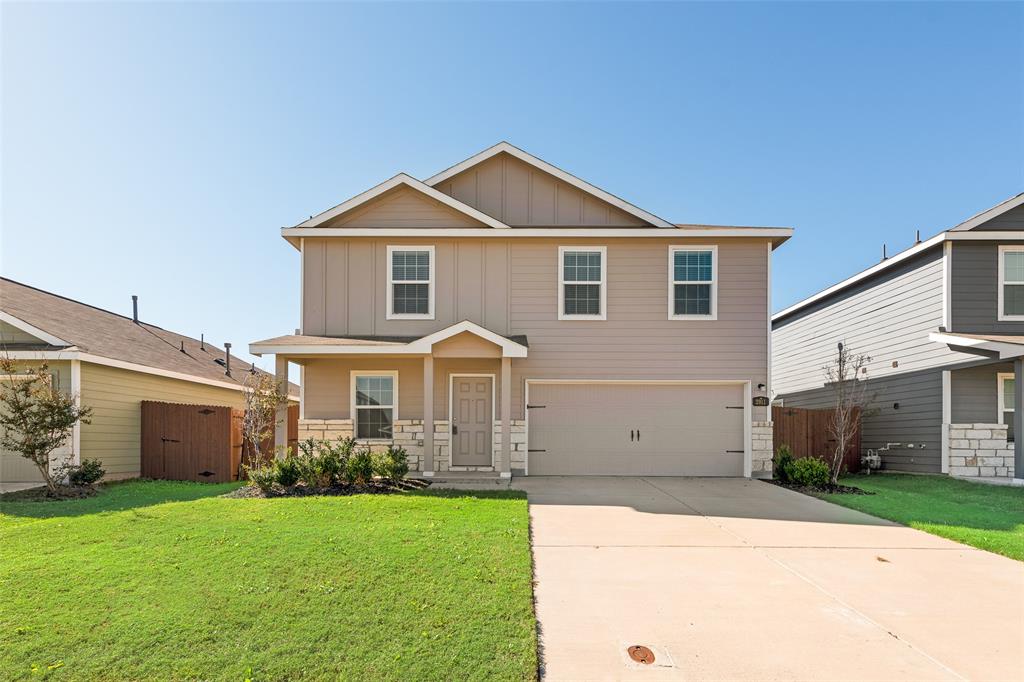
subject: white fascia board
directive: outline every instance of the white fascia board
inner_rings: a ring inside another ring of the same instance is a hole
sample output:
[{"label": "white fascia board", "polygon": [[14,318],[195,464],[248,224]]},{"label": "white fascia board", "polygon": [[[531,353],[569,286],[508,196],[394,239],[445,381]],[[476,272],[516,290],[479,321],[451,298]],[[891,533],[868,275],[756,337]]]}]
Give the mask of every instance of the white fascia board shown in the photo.
[{"label": "white fascia board", "polygon": [[952,346],[998,354],[999,359],[1011,359],[1024,356],[1024,345],[981,339],[977,339],[954,334],[939,332],[931,332],[928,339],[933,342]]},{"label": "white fascia board", "polygon": [[481,228],[306,228],[300,226],[281,228],[281,236],[290,240],[305,237],[390,237],[413,238],[461,237],[526,238],[548,237],[557,238],[638,238],[711,239],[719,238],[788,239],[793,235],[793,228],[776,228],[742,229],[720,228],[693,230],[675,227],[670,230],[661,228],[513,228],[506,231]]},{"label": "white fascia board", "polygon": [[973,228],[986,222],[1024,204],[1024,192],[1004,201],[997,205],[973,216],[965,221],[950,229],[950,231],[959,232],[972,230]]},{"label": "white fascia board", "polygon": [[943,242],[946,237],[946,232],[914,246],[820,292],[800,301],[773,315],[771,319],[774,321],[793,313],[816,302],[905,261]]},{"label": "white fascia board", "polygon": [[527,357],[527,347],[489,330],[468,320],[464,320],[449,327],[422,338],[410,345],[416,346],[422,344],[429,350],[434,344],[464,332],[469,332],[502,348],[503,356],[510,357]]},{"label": "white fascia board", "polygon": [[11,360],[32,361],[43,361],[74,360],[78,358],[78,350],[75,346],[70,348],[58,350],[24,350],[0,351],[0,355]]},{"label": "white fascia board", "polygon": [[510,154],[516,158],[612,205],[634,216],[661,228],[674,228],[673,224],[593,185],[524,151],[508,143],[503,141],[427,179],[425,183],[430,186],[434,186],[502,152]]},{"label": "white fascia board", "polygon": [[439,191],[404,173],[400,173],[388,180],[352,198],[297,225],[296,228],[311,228],[357,207],[400,185],[405,185],[425,195],[430,198],[493,228],[510,229],[509,226],[478,210],[459,201]]},{"label": "white fascia board", "polygon": [[258,357],[265,355],[333,355],[341,354],[350,355],[372,355],[376,354],[413,355],[423,355],[424,351],[414,349],[411,344],[401,344],[382,346],[358,346],[338,344],[309,346],[300,344],[249,344],[249,353]]},{"label": "white fascia board", "polygon": [[56,346],[70,346],[74,345],[66,341],[32,325],[4,311],[0,311],[0,320],[17,328],[24,332],[33,336],[48,344]]},{"label": "white fascia board", "polygon": [[1024,240],[1024,231],[1012,230],[1004,231],[976,231],[952,233],[947,233],[947,238],[951,241],[1020,241]]}]

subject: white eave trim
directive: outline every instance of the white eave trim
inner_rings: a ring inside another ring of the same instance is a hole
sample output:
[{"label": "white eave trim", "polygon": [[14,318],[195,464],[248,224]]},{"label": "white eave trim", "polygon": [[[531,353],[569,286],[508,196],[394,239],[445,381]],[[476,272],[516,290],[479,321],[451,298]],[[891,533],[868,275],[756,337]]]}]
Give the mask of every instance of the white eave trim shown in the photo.
[{"label": "white eave trim", "polygon": [[929,341],[950,346],[970,349],[998,354],[999,359],[1011,359],[1024,356],[1024,345],[969,337],[960,335],[941,332],[933,332],[929,334]]},{"label": "white eave trim", "polygon": [[265,354],[286,355],[336,355],[340,354],[361,355],[431,355],[433,345],[464,332],[469,332],[502,348],[502,357],[527,357],[528,351],[527,347],[469,321],[463,321],[444,329],[406,344],[400,343],[381,345],[347,345],[343,343],[324,345],[282,344],[270,344],[254,343],[249,345],[249,353],[260,357]]},{"label": "white eave trim", "polygon": [[1024,192],[1017,195],[1006,200],[995,206],[973,216],[965,221],[950,229],[950,231],[958,232],[971,230],[975,227],[1019,206],[1024,205]]},{"label": "white eave trim", "polygon": [[727,227],[695,230],[677,227],[671,229],[655,228],[514,228],[507,230],[495,230],[487,228],[336,228],[299,227],[283,227],[280,234],[287,239],[295,239],[305,237],[398,237],[407,239],[449,237],[535,238],[539,237],[568,238],[637,238],[712,239],[718,238],[787,239],[793,235],[793,228],[755,228],[735,229]]},{"label": "white eave trim", "polygon": [[427,179],[425,183],[430,186],[434,186],[502,152],[506,153],[618,208],[638,218],[661,228],[674,228],[674,225],[642,209],[532,155],[506,142],[501,142]]},{"label": "white eave trim", "polygon": [[34,326],[4,311],[0,311],[0,320],[17,328],[24,332],[37,338],[41,341],[54,346],[62,346],[69,347],[73,344]]},{"label": "white eave trim", "polygon": [[[510,229],[509,226],[478,210],[461,202],[404,173],[400,173],[388,180],[354,197],[297,225],[296,228],[313,228],[361,205],[400,185],[405,185],[451,208],[493,228]],[[331,228],[344,230],[347,228]],[[308,236],[319,236],[319,231],[317,234]]]}]

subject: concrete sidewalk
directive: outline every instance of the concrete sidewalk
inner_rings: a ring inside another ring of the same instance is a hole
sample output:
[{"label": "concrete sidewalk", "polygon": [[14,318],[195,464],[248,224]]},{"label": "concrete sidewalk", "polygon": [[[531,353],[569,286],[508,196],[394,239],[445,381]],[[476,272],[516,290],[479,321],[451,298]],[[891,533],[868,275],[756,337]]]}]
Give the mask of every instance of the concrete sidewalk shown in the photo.
[{"label": "concrete sidewalk", "polygon": [[[1024,679],[1024,564],[830,504],[762,482],[740,479],[546,477],[516,479],[513,486],[529,493],[536,576],[536,594],[544,677],[554,680],[638,679],[739,680],[839,680]],[[649,646],[657,658],[652,666],[632,662],[625,650],[634,643]]]}]

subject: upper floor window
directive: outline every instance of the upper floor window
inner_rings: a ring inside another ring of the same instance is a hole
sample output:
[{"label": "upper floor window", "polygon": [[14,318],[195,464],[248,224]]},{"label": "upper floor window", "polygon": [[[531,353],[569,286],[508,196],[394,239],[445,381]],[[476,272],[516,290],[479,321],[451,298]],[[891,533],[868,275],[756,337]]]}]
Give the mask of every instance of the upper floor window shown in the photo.
[{"label": "upper floor window", "polygon": [[998,275],[999,279],[998,302],[998,320],[1005,321],[1024,320],[1024,246],[1018,245],[1004,245],[999,247],[999,254]]},{"label": "upper floor window", "polygon": [[589,246],[587,247],[559,247],[559,304],[558,319],[583,319],[602,320],[606,319],[606,246]]},{"label": "upper floor window", "polygon": [[387,319],[434,319],[434,246],[387,246],[388,268]]},{"label": "upper floor window", "polygon": [[669,319],[697,319],[712,320],[717,319],[717,246],[670,246],[669,251]]}]

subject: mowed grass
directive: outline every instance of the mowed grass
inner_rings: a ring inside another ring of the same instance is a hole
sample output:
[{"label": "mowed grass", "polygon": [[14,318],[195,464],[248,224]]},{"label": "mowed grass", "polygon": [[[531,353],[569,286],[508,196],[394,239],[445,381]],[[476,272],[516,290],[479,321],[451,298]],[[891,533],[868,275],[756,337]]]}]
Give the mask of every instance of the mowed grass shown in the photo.
[{"label": "mowed grass", "polygon": [[107,680],[176,679],[284,680],[309,679],[533,679],[537,668],[526,499],[522,493],[425,491],[405,494],[275,499],[237,499],[217,497],[235,485],[142,481],[112,485],[96,498],[62,502],[0,502],[0,679]]},{"label": "mowed grass", "polygon": [[820,495],[823,499],[962,543],[1024,561],[1024,488],[988,485],[957,480],[946,476],[883,474],[878,475],[846,477],[840,483],[857,486],[876,495]]}]

